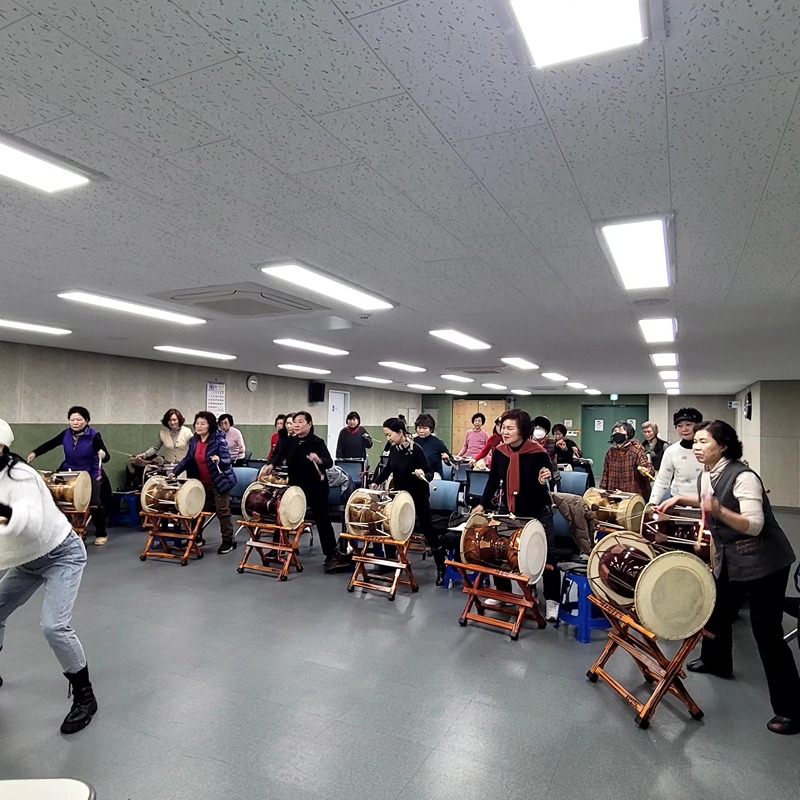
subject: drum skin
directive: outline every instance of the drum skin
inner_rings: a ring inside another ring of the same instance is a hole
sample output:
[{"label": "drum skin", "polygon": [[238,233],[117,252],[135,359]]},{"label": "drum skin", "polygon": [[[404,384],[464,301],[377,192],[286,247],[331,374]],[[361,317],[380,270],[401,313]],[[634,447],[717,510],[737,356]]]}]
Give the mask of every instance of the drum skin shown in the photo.
[{"label": "drum skin", "polygon": [[711,567],[715,564],[715,547],[712,534],[708,531],[702,529],[702,520],[698,517],[691,517],[674,514],[659,514],[651,503],[645,509],[642,520],[641,533],[642,537],[653,543],[660,550],[680,550],[694,554]]},{"label": "drum skin", "polygon": [[280,484],[262,483],[257,481],[249,485],[243,495],[241,503],[242,515],[249,521],[261,521],[278,525],[285,528],[294,529],[304,521],[307,505],[305,495],[299,487]]},{"label": "drum skin", "polygon": [[91,477],[88,472],[81,471],[79,472],[41,472],[42,477],[57,505],[63,510],[82,512],[86,511],[91,503],[92,487]]},{"label": "drum skin", "polygon": [[645,500],[641,495],[623,492],[616,492],[603,490],[592,487],[584,493],[583,498],[586,504],[594,513],[598,521],[616,524],[624,529],[638,532],[641,528],[642,516],[646,506]]},{"label": "drum skin", "polygon": [[402,491],[392,494],[382,490],[357,489],[350,497],[345,508],[345,522],[348,533],[355,536],[369,536],[382,537],[403,542],[407,541],[413,533],[416,515],[413,499],[408,492]]},{"label": "drum skin", "polygon": [[142,489],[141,500],[143,510],[149,513],[168,514],[174,514],[194,518],[204,510],[206,494],[202,483],[195,479],[171,479],[161,476],[153,476],[146,481]]}]

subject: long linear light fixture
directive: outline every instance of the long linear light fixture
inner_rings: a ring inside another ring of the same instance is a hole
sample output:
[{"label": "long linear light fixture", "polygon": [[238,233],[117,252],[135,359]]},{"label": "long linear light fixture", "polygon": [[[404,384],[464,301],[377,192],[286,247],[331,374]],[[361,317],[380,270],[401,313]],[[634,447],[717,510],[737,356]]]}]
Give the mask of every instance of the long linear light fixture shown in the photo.
[{"label": "long linear light fixture", "polygon": [[539,68],[639,44],[646,38],[645,23],[641,13],[640,0],[532,0],[511,0],[510,5],[526,43],[533,62]]},{"label": "long linear light fixture", "polygon": [[502,357],[500,360],[504,363],[521,370],[535,370],[540,369],[538,365],[524,358],[518,357]]},{"label": "long linear light fixture", "polygon": [[273,343],[283,346],[334,356],[349,355],[349,351],[289,338],[290,339],[274,339]]},{"label": "long linear light fixture", "polygon": [[552,372],[544,372],[546,373],[541,373],[542,377],[555,382],[568,382],[569,378],[558,373]]},{"label": "long linear light fixture", "polygon": [[481,383],[482,387],[495,390],[507,390],[508,386],[494,383]]},{"label": "long linear light fixture", "polygon": [[261,267],[261,271],[266,274],[289,282],[310,291],[321,294],[365,311],[392,309],[392,304],[364,292],[355,287],[328,277],[299,264],[290,263],[279,265],[270,265]]},{"label": "long linear light fixture", "polygon": [[88,184],[90,180],[87,176],[57,164],[53,161],[22,148],[15,146],[8,141],[0,140],[0,175],[33,188],[49,193],[53,193]]},{"label": "long linear light fixture", "polygon": [[421,384],[407,384],[407,387],[413,389],[421,391],[435,391],[437,387]]},{"label": "long linear light fixture", "polygon": [[67,335],[72,333],[72,330],[53,327],[32,323],[27,323],[9,320],[0,320],[0,328],[4,328],[51,335]]},{"label": "long linear light fixture", "polygon": [[491,345],[469,335],[453,329],[430,330],[428,334],[469,350],[478,350],[491,349]]},{"label": "long linear light fixture", "polygon": [[354,376],[355,380],[380,384],[390,384],[394,382],[389,379],[377,377],[367,376]]},{"label": "long linear light fixture", "polygon": [[527,390],[521,389],[512,389],[510,393],[516,395],[527,396],[532,395],[532,392]]},{"label": "long linear light fixture", "polygon": [[443,374],[439,377],[446,380],[462,383],[470,383],[474,382],[474,379],[459,375],[451,374]]},{"label": "long linear light fixture", "polygon": [[206,320],[200,318],[168,311],[158,308],[139,304],[85,292],[77,291],[60,293],[56,296],[62,299],[78,302],[99,307],[108,310],[118,311],[146,317],[162,321],[185,325],[196,325],[205,324]]},{"label": "long linear light fixture", "polygon": [[226,361],[232,360],[236,360],[237,356],[233,355],[174,346],[166,345],[160,345],[152,348],[159,351],[190,356],[195,357]]},{"label": "long linear light fixture", "polygon": [[569,387],[578,390],[584,390],[588,388],[587,385],[580,382],[568,382],[567,385]]},{"label": "long linear light fixture", "polygon": [[445,393],[460,396],[464,396],[468,395],[468,392],[456,389],[447,389],[446,388]]},{"label": "long linear light fixture", "polygon": [[331,373],[331,371],[326,369],[290,364],[279,364],[277,368],[289,371],[293,371],[317,375],[326,375]]},{"label": "long linear light fixture", "polygon": [[660,217],[601,225],[598,229],[598,234],[602,248],[615,268],[626,290],[662,288],[668,287],[670,282],[667,217]]},{"label": "long linear light fixture", "polygon": [[394,361],[381,361],[377,364],[386,368],[415,373],[426,372],[425,368]]},{"label": "long linear light fixture", "polygon": [[594,396],[600,395],[603,393],[599,390],[590,388],[591,389],[586,389],[585,388],[584,393]]}]

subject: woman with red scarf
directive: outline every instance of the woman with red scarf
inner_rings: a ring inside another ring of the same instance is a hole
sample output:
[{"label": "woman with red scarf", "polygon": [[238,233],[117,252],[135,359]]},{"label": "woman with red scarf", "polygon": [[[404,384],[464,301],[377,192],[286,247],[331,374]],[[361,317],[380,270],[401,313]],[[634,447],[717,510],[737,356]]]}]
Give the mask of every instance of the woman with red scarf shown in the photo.
[{"label": "woman with red scarf", "polygon": [[[483,512],[486,507],[491,509],[493,499],[502,482],[503,491],[500,499],[499,512],[505,514],[511,513],[518,517],[538,519],[546,531],[548,545],[548,564],[554,568],[545,570],[543,578],[543,591],[546,603],[546,619],[554,622],[557,618],[560,589],[560,576],[554,557],[554,537],[552,503],[547,483],[551,476],[551,461],[545,449],[539,444],[529,439],[532,432],[532,422],[528,413],[515,408],[502,415],[500,425],[500,434],[503,441],[494,451],[490,473],[480,504],[473,509],[475,513]],[[494,579],[497,590],[511,591],[511,581],[504,579]]]}]

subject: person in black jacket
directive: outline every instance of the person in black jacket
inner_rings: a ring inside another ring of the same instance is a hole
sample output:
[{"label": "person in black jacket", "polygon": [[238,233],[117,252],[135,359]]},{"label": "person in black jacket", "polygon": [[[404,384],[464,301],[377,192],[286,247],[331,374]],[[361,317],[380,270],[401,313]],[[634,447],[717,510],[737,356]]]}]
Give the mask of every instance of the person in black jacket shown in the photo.
[{"label": "person in black jacket", "polygon": [[[504,442],[495,449],[489,477],[480,504],[473,509],[474,513],[482,513],[486,507],[491,510],[494,496],[502,484],[499,512],[525,518],[535,518],[541,522],[546,532],[548,544],[548,564],[554,568],[545,570],[543,577],[543,591],[546,603],[546,619],[551,622],[557,620],[560,591],[560,573],[556,566],[554,550],[554,537],[552,503],[547,483],[552,473],[550,456],[539,443],[530,440],[533,424],[527,412],[513,408],[502,415],[501,422],[501,436]],[[511,591],[511,581],[504,579],[495,579],[495,586],[502,591]]]},{"label": "person in black jacket", "polygon": [[445,551],[439,536],[434,532],[431,513],[429,481],[433,478],[433,471],[422,449],[417,442],[409,437],[405,425],[398,417],[386,419],[383,424],[384,432],[390,445],[387,464],[374,476],[373,489],[393,475],[393,489],[407,491],[414,500],[416,516],[427,544],[432,552],[437,571],[435,584],[439,586],[443,585],[445,568]]},{"label": "person in black jacket", "polygon": [[308,507],[312,512],[325,558],[324,569],[329,573],[350,570],[351,562],[337,548],[337,540],[329,515],[326,470],[333,466],[333,461],[324,441],[315,435],[312,416],[308,411],[299,411],[293,415],[291,435],[280,437],[277,448],[261,471],[259,478],[268,476],[275,466],[286,461],[289,485],[301,487],[305,495]]},{"label": "person in black jacket", "polygon": [[367,450],[373,446],[373,440],[368,431],[361,426],[361,420],[358,412],[352,411],[346,416],[346,427],[340,431],[337,442],[336,459],[358,459],[365,461],[367,457]]}]

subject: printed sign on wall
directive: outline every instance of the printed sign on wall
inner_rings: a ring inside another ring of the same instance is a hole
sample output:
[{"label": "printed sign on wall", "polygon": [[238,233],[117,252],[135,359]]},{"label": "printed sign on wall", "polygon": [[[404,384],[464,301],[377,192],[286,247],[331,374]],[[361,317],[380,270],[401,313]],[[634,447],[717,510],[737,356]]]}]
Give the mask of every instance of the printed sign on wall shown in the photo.
[{"label": "printed sign on wall", "polygon": [[602,419],[595,419],[594,424],[594,430],[600,432],[604,431],[604,420]]},{"label": "printed sign on wall", "polygon": [[226,384],[208,381],[207,384],[207,396],[206,409],[217,416],[226,412]]}]

